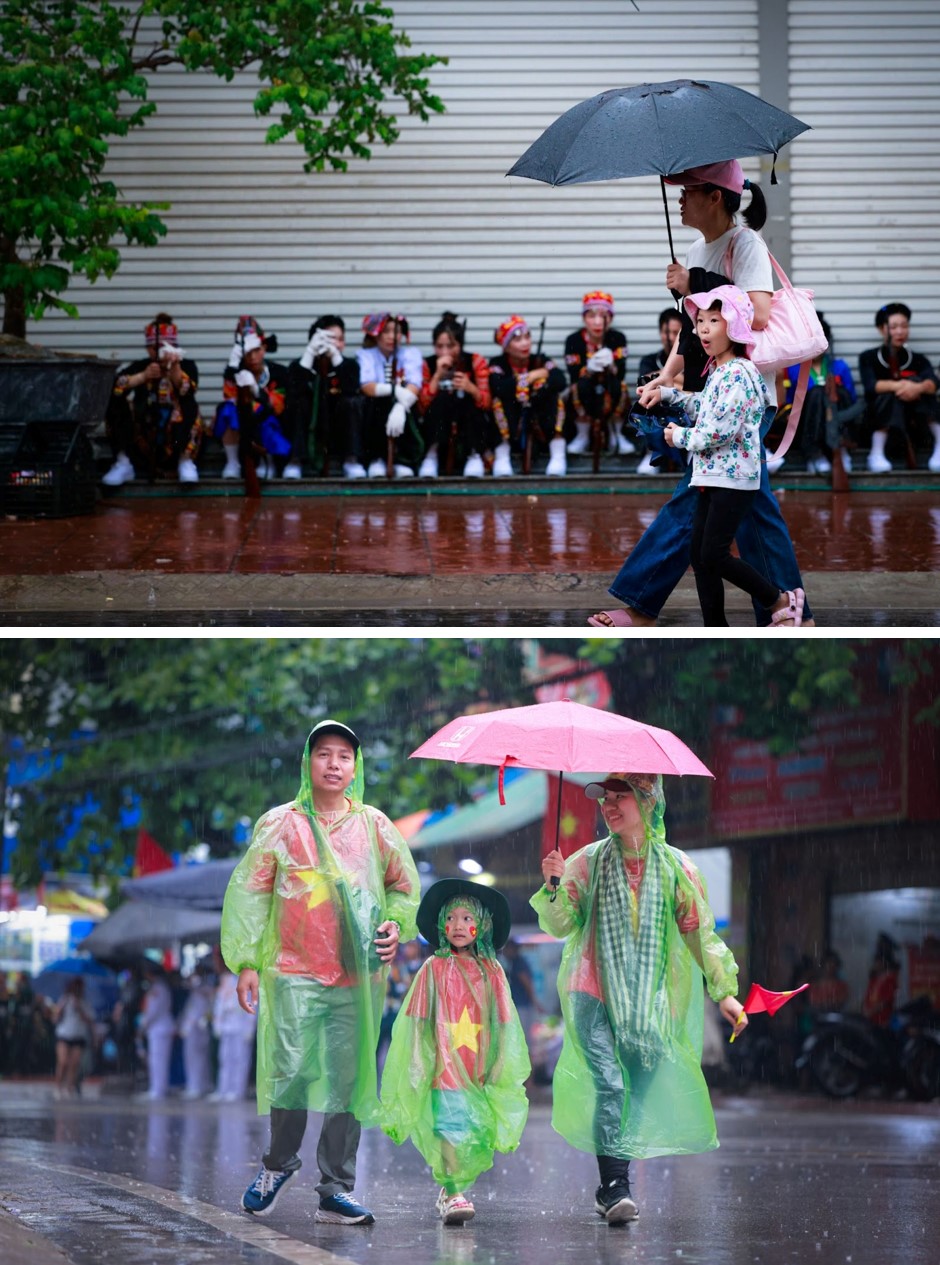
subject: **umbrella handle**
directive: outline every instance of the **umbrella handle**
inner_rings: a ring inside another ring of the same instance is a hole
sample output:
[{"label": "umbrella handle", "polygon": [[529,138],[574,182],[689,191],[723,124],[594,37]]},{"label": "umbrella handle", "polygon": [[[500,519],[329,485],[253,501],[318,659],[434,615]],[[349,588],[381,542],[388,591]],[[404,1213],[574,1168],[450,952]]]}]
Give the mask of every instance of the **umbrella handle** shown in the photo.
[{"label": "umbrella handle", "polygon": [[[563,770],[559,770],[558,797],[556,815],[556,830],[555,849],[559,847],[563,780]],[[556,900],[560,883],[559,877],[552,875],[550,881],[552,890],[550,897],[550,904]]]},{"label": "umbrella handle", "polygon": [[664,177],[661,174],[660,178],[662,195],[664,207],[671,258],[673,264],[677,262],[675,253],[671,227],[666,189]]}]

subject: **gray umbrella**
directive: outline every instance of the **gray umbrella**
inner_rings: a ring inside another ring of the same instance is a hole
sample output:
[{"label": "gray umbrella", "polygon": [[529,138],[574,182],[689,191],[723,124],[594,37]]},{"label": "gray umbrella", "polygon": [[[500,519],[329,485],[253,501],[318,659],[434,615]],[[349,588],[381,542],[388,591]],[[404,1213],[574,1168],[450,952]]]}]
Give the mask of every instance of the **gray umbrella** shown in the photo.
[{"label": "gray umbrella", "polygon": [[726,83],[684,79],[606,91],[569,109],[547,128],[507,173],[541,181],[552,185],[591,182],[653,174],[660,176],[671,254],[675,258],[663,177],[700,165],[760,154],[777,154],[783,146],[810,126],[750,93]]}]

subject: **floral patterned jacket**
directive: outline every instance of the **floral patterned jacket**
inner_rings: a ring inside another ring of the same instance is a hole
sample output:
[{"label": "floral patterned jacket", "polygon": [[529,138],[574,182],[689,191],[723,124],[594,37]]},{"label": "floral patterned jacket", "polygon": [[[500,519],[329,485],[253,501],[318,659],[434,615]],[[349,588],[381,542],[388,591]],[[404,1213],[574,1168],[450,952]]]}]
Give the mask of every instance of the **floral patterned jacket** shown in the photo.
[{"label": "floral patterned jacket", "polygon": [[692,485],[754,491],[759,487],[761,474],[761,447],[760,427],[765,409],[774,404],[761,374],[749,359],[736,358],[713,369],[702,393],[689,393],[667,388],[663,392],[663,403],[679,403],[693,424],[674,431],[675,446],[693,453]]}]

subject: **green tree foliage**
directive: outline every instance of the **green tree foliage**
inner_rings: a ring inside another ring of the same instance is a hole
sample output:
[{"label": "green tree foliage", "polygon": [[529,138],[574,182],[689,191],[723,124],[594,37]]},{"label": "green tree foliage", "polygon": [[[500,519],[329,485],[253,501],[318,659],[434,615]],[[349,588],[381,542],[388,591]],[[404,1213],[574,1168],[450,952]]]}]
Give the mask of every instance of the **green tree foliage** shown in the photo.
[{"label": "green tree foliage", "polygon": [[[134,849],[137,830],[116,828],[122,807],[137,796],[146,828],[169,850],[180,850],[207,840],[222,855],[230,854],[233,827],[239,817],[256,818],[269,807],[292,798],[298,789],[300,758],[307,732],[317,720],[332,714],[353,726],[366,743],[368,798],[393,816],[463,798],[482,770],[407,757],[439,725],[474,706],[532,701],[522,689],[519,644],[468,640],[296,639],[78,640],[3,642],[0,651],[5,688],[0,707],[6,759],[24,749],[47,761],[48,775],[18,789],[22,800],[13,870],[18,883],[34,882],[42,871],[82,868],[86,860],[101,875],[121,873]],[[82,821],[64,848],[56,847],[79,804],[83,809]]]},{"label": "green tree foliage", "polygon": [[345,169],[348,157],[369,158],[373,144],[391,145],[399,136],[395,108],[426,120],[444,106],[430,90],[426,72],[443,59],[407,53],[408,35],[393,28],[393,10],[372,0],[270,0],[266,5],[148,0],[131,3],[93,3],[82,0],[2,0],[0,12],[0,284],[5,300],[4,333],[24,337],[27,318],[39,318],[51,306],[75,315],[75,306],[62,298],[72,275],[112,277],[121,262],[117,241],[152,247],[167,230],[158,213],[168,204],[126,201],[105,172],[110,143],[144,125],[157,108],[148,98],[148,77],[167,66],[232,79],[237,72],[250,71],[258,76],[255,112],[272,118],[267,141],[294,136],[305,152],[305,170]]}]

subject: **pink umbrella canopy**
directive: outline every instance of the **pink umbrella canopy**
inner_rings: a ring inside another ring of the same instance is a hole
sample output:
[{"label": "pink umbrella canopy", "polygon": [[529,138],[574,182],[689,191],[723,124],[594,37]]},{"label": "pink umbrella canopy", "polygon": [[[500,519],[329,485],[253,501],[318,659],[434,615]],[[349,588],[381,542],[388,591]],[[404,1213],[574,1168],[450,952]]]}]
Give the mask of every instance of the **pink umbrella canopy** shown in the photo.
[{"label": "pink umbrella canopy", "polygon": [[669,731],[579,703],[565,700],[463,716],[450,721],[410,754],[418,757],[474,763],[576,772],[620,771],[713,777],[712,773],[681,739]]}]

